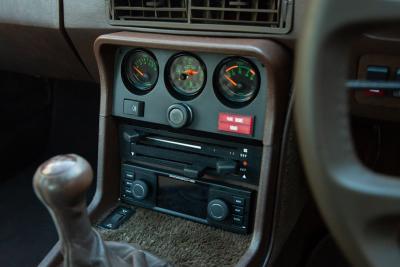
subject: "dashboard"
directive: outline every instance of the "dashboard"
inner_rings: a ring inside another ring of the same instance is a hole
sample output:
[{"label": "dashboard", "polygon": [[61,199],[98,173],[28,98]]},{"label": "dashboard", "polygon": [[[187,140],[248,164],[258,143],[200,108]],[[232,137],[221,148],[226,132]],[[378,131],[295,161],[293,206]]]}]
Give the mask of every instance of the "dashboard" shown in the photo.
[{"label": "dashboard", "polygon": [[[292,92],[292,65],[309,0],[230,1],[170,0],[73,0],[55,1],[1,0],[0,8],[0,69],[53,79],[88,81],[100,84],[98,179],[96,195],[89,209],[93,220],[98,219],[116,203],[148,209],[244,235],[254,234],[253,244],[242,261],[249,266],[269,251],[276,225],[275,207],[278,183],[281,146],[285,136],[285,121]],[[348,76],[350,80],[400,81],[399,51],[394,47],[400,39],[384,30],[371,27],[371,32],[357,37],[352,48]],[[399,90],[389,94],[373,87],[349,93],[352,115],[366,118],[399,121]]]}]

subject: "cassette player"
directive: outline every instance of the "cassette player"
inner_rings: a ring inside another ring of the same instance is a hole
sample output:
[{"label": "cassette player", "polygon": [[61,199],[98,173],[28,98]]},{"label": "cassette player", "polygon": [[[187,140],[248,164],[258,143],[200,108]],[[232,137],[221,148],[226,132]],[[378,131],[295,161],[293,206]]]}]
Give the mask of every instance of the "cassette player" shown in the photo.
[{"label": "cassette player", "polygon": [[244,234],[250,231],[252,191],[230,187],[219,184],[211,183],[169,173],[141,167],[129,164],[122,164],[121,169],[121,201],[168,214],[180,217],[201,223],[218,227],[230,231]]},{"label": "cassette player", "polygon": [[119,128],[120,136],[120,144],[121,158],[123,162],[129,162],[139,166],[148,167],[194,179],[210,177],[225,181],[239,181],[258,186],[261,166],[262,147],[256,145],[244,144],[236,142],[227,142],[206,138],[201,138],[191,135],[173,134],[166,131],[144,128],[123,124]]}]

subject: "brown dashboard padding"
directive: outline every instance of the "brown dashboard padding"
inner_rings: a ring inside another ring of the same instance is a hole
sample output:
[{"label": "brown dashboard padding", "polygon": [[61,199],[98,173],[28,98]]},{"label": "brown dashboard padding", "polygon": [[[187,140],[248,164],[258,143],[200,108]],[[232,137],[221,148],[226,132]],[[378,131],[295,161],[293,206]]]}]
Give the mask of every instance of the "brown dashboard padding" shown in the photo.
[{"label": "brown dashboard padding", "polygon": [[104,242],[99,234],[92,228],[86,208],[86,193],[93,179],[93,172],[88,162],[79,156],[72,154],[54,157],[42,164],[35,173],[33,182],[35,193],[49,211],[55,223],[62,246],[63,262],[63,266],[72,267],[96,266],[109,267],[155,267],[170,266],[169,264],[146,252],[141,250],[137,247],[126,243],[110,242]]}]

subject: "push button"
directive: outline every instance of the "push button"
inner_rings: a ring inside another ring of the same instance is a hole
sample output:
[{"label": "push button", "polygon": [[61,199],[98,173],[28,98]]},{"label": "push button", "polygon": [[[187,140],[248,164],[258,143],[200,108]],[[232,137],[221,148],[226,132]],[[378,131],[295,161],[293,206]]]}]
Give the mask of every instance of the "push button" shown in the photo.
[{"label": "push button", "polygon": [[242,207],[237,206],[233,206],[233,213],[239,215],[243,215],[244,213],[244,208]]},{"label": "push button", "polygon": [[144,102],[131,100],[127,99],[124,99],[123,106],[123,113],[128,114],[126,115],[131,115],[139,117],[143,117],[144,113]]},{"label": "push button", "polygon": [[125,187],[132,187],[133,182],[130,180],[124,180],[123,183]]},{"label": "push button", "polygon": [[221,131],[241,134],[248,135],[252,135],[253,131],[253,116],[248,116],[235,114],[223,113],[219,113],[218,122],[218,130]]},{"label": "push button", "polygon": [[133,180],[135,176],[133,172],[131,172],[125,171],[124,173],[124,177],[123,177],[124,179]]},{"label": "push button", "polygon": [[[372,81],[384,81],[388,79],[389,72],[389,68],[384,66],[368,66],[367,68],[367,72],[366,79]],[[385,91],[381,90],[375,89],[371,88],[365,92],[366,95],[371,96],[383,96]]]},{"label": "push button", "polygon": [[234,215],[233,218],[233,223],[236,225],[243,225],[243,216]]},{"label": "push button", "polygon": [[132,191],[131,187],[124,187],[124,192],[127,196],[131,196],[133,192]]},{"label": "push button", "polygon": [[234,195],[233,199],[234,205],[240,206],[244,206],[244,202],[245,202],[244,198],[239,197],[235,197]]}]

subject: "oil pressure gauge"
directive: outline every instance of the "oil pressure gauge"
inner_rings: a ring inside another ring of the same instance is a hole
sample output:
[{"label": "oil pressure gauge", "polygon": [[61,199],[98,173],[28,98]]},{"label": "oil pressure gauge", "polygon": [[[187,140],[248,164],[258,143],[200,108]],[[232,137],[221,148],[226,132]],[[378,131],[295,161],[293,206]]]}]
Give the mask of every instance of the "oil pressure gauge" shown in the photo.
[{"label": "oil pressure gauge", "polygon": [[165,71],[165,78],[168,88],[172,95],[179,99],[186,100],[191,99],[198,95],[201,92],[205,85],[206,79],[206,69],[204,63],[197,57],[191,54],[185,53],[179,53],[170,58],[167,64],[167,67]]},{"label": "oil pressure gauge", "polygon": [[246,105],[252,101],[257,95],[260,85],[260,78],[258,69],[250,60],[240,57],[231,57],[224,60],[218,65],[214,75],[214,87],[216,94],[222,102],[231,107],[241,107]]}]

